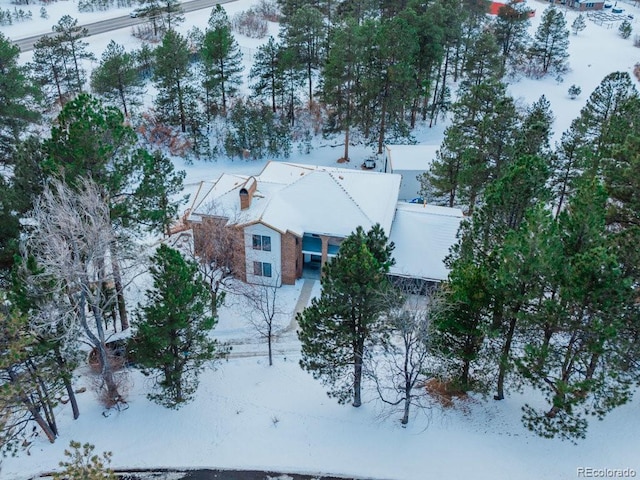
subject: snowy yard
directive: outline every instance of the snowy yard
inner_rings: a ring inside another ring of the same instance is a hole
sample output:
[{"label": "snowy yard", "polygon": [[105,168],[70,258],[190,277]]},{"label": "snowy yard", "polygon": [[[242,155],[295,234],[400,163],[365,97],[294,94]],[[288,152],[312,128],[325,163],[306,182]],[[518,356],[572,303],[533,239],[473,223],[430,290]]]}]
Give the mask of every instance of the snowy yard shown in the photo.
[{"label": "snowy yard", "polygon": [[[361,409],[339,405],[327,396],[322,385],[299,367],[300,345],[292,329],[278,336],[273,367],[268,367],[265,344],[247,323],[248,307],[233,297],[222,310],[214,336],[234,346],[230,359],[203,373],[195,401],[174,412],[147,400],[148,382],[139,372],[132,370],[127,410],[103,416],[103,409],[90,389],[79,395],[81,418],[73,421],[69,405],[58,407],[60,436],[53,445],[40,435],[25,452],[0,462],[0,479],[25,479],[56,468],[70,440],[95,444],[97,452],[113,451],[113,468],[222,468],[344,475],[360,478],[403,480],[436,479],[469,479],[554,480],[579,478],[578,467],[632,469],[640,476],[640,398],[611,412],[601,423],[593,419],[586,439],[576,444],[539,438],[522,427],[519,410],[525,401],[536,403],[527,393],[512,393],[501,403],[479,397],[457,401],[453,409],[435,405],[429,410],[416,412],[406,429],[399,424],[400,413],[381,404],[373,391],[366,391]],[[634,47],[632,39],[622,40],[616,31],[587,22],[587,29],[570,37],[570,71],[561,82],[554,78],[513,80],[509,89],[522,107],[546,94],[556,118],[554,132],[556,141],[605,75],[616,70],[630,72],[640,59],[640,49]],[[81,23],[129,13],[127,8],[101,14],[77,15],[75,2],[63,1],[48,5],[49,21],[38,18],[39,5],[21,6],[34,12],[34,21],[0,28],[9,37],[18,38],[45,31],[65,13],[78,17]],[[186,192],[194,194],[199,181],[216,179],[222,172],[254,174],[263,169],[264,161],[226,160],[188,164],[176,158],[176,168],[187,170]],[[331,147],[331,141],[316,140],[310,155],[292,154],[292,162],[335,166],[342,149]],[[140,46],[127,29],[89,38],[91,48],[98,57],[111,38],[131,49]],[[303,280],[292,286],[283,286],[278,294],[286,313],[279,318],[281,328],[290,325]],[[422,126],[414,135],[419,143],[440,143],[444,125],[431,129]],[[202,11],[188,14],[181,28],[204,27],[208,17]],[[260,41],[239,36],[245,57],[249,57]],[[354,147],[352,165],[358,165],[373,152],[363,147]],[[256,2],[241,0],[225,5],[230,16]],[[573,83],[582,88],[582,95],[572,101],[566,92]],[[548,2],[529,2],[536,11],[532,29]],[[89,385],[86,368],[78,371],[77,388]],[[640,8],[625,3],[624,8],[640,19]],[[130,297],[138,297],[144,284],[140,283],[129,291]],[[0,8],[14,8],[7,0],[0,0]],[[577,13],[566,11],[569,26]],[[312,295],[319,295],[319,282],[315,282]],[[277,25],[271,24],[271,34],[277,34]]]}]

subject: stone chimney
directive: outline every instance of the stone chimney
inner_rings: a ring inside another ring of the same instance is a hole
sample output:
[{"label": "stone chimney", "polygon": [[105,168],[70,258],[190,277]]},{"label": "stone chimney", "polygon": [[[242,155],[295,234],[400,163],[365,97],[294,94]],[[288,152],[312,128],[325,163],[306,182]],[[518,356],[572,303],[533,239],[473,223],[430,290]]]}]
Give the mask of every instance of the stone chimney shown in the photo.
[{"label": "stone chimney", "polygon": [[240,197],[240,205],[242,210],[248,209],[251,205],[252,199],[255,192],[257,188],[257,182],[254,176],[248,178],[244,185],[240,189],[239,193]]}]

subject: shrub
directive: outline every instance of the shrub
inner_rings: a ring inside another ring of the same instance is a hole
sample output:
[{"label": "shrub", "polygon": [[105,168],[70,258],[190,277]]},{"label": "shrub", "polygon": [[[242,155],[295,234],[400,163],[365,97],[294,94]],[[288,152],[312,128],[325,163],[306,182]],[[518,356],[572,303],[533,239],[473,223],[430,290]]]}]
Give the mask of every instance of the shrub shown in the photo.
[{"label": "shrub", "polygon": [[578,86],[574,84],[570,86],[568,90],[568,94],[571,99],[575,99],[576,98],[580,95],[581,91],[581,87]]},{"label": "shrub", "polygon": [[251,8],[251,9],[239,13],[234,16],[232,22],[234,30],[251,38],[263,38],[267,35],[268,29],[268,23],[255,9]]}]

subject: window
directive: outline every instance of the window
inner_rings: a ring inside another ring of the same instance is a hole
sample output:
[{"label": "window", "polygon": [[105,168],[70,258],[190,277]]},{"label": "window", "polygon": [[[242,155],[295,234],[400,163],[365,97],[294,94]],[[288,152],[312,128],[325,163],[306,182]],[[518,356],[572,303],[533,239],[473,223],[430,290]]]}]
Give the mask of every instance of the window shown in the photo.
[{"label": "window", "polygon": [[252,239],[253,249],[256,250],[271,251],[271,240],[269,236],[257,235],[252,235]]},{"label": "window", "polygon": [[254,261],[253,264],[253,271],[254,275],[258,276],[271,277],[272,275],[272,267],[270,263]]}]

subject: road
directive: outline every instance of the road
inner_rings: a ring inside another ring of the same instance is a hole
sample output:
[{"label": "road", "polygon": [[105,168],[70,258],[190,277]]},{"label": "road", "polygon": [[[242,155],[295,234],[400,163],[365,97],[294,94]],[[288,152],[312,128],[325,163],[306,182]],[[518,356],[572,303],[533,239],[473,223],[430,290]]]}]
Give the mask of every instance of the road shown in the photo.
[{"label": "road", "polygon": [[[132,18],[127,15],[88,24],[82,26],[88,29],[89,36],[103,33],[128,27],[145,22],[145,18]],[[185,13],[211,7],[217,4],[223,4],[232,2],[236,0],[194,0],[181,3]],[[33,50],[34,44],[43,36],[50,36],[54,33],[46,33],[19,39],[12,41],[16,45],[24,52]]]}]

